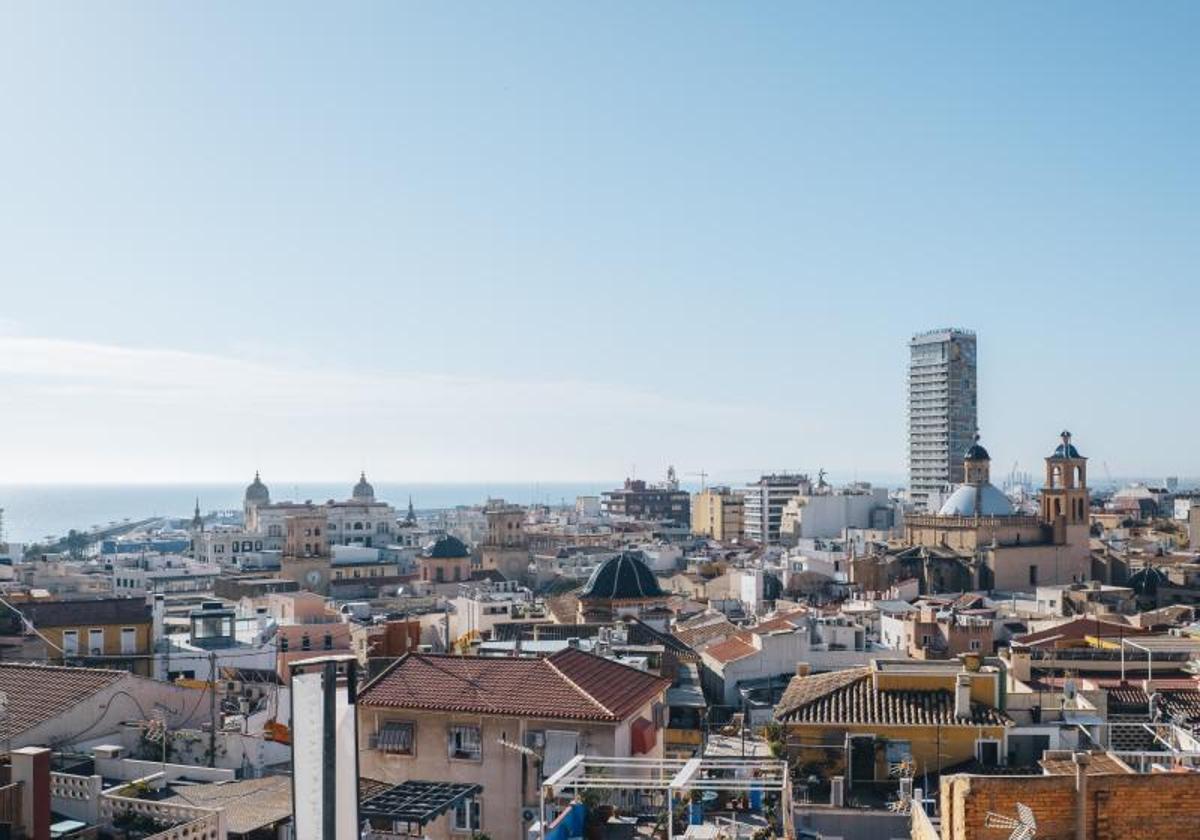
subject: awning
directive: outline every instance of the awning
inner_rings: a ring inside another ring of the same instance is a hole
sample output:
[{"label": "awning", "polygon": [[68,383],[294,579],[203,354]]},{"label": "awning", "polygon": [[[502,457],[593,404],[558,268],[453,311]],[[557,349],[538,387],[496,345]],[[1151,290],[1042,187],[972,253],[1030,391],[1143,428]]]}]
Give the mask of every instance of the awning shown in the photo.
[{"label": "awning", "polygon": [[423,826],[446,813],[462,801],[482,794],[482,786],[476,784],[410,780],[373,795],[361,801],[359,811],[360,817],[366,819],[380,819]]}]

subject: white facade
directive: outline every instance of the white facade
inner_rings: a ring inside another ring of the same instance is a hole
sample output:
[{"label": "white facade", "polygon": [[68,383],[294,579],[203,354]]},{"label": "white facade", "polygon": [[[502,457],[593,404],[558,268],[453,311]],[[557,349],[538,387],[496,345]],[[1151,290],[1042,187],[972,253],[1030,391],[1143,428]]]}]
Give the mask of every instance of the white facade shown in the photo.
[{"label": "white facade", "polygon": [[811,493],[812,485],[807,475],[793,474],[763,475],[759,481],[747,485],[744,491],[744,531],[746,538],[762,543],[774,543],[778,541],[783,509],[790,498]]},{"label": "white facade", "polygon": [[161,593],[170,594],[211,592],[213,586],[222,571],[216,565],[192,564],[178,567],[149,570],[137,568],[113,568],[113,595],[124,597],[137,597]]},{"label": "white facade", "polygon": [[846,528],[871,528],[875,525],[873,518],[877,511],[887,512],[892,506],[886,488],[873,488],[860,492],[843,492],[797,497],[790,501],[784,515],[793,514],[795,523],[791,536],[797,539],[829,539],[841,536]]},{"label": "white facade", "polygon": [[971,444],[977,431],[976,335],[972,332],[954,329],[932,331],[914,336],[909,344],[910,356],[908,381],[909,487],[910,497],[919,511],[927,509],[930,494],[963,482],[963,456]]}]

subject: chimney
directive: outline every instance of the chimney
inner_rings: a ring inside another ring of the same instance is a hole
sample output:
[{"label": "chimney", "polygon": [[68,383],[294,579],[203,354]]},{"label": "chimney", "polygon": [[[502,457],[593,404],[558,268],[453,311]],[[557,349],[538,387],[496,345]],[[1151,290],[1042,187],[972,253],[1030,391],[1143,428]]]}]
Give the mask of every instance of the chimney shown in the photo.
[{"label": "chimney", "polygon": [[811,675],[811,664],[804,662],[797,662],[796,664],[795,675],[801,677],[805,677]]},{"label": "chimney", "polygon": [[26,837],[30,840],[49,840],[51,819],[50,772],[50,749],[38,747],[25,747],[11,751],[11,781],[22,783],[21,794],[21,815]]},{"label": "chimney", "polygon": [[1087,840],[1088,836],[1086,814],[1087,790],[1087,769],[1090,762],[1090,755],[1085,752],[1074,753],[1074,760],[1076,767],[1075,827],[1075,834],[1076,840]]},{"label": "chimney", "polygon": [[965,673],[961,673],[956,676],[955,695],[955,703],[954,712],[956,718],[965,719],[971,717],[971,677]]},{"label": "chimney", "polygon": [[153,596],[152,609],[152,627],[153,637],[152,642],[156,642],[163,639],[165,618],[165,595],[160,593]]},{"label": "chimney", "polygon": [[1031,655],[1029,649],[1022,649],[1010,648],[1010,662],[1012,677],[1016,680],[1023,682],[1028,682],[1031,678]]},{"label": "chimney", "polygon": [[831,779],[831,798],[830,803],[832,807],[840,808],[844,806],[844,776],[833,776]]}]

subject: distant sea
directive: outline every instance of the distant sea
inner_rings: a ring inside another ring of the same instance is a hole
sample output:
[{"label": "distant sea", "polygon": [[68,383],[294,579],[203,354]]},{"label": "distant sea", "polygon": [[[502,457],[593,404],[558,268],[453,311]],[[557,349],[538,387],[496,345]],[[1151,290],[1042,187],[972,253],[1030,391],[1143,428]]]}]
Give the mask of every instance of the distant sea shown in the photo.
[{"label": "distant sea", "polygon": [[[71,529],[82,530],[127,519],[136,520],[157,516],[182,518],[191,516],[198,497],[202,511],[241,510],[245,483],[232,484],[150,484],[136,485],[0,484],[0,501],[6,538],[12,542],[33,543],[50,535],[63,536]],[[524,504],[572,504],[577,495],[594,495],[620,485],[620,481],[591,483],[438,483],[416,484],[373,482],[377,500],[386,501],[403,511],[410,496],[417,511],[481,504],[491,497]],[[351,495],[352,482],[282,484],[268,483],[273,500],[345,500]]]}]

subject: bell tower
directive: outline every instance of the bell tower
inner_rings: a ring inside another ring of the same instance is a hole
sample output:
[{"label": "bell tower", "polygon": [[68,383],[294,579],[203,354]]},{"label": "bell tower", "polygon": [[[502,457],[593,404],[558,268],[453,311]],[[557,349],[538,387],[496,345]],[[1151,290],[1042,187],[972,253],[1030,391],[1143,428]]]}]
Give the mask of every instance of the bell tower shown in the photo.
[{"label": "bell tower", "polygon": [[973,444],[966,452],[963,459],[965,483],[971,485],[984,485],[990,483],[990,456],[986,449],[979,443],[980,435],[976,432]]},{"label": "bell tower", "polygon": [[1046,475],[1041,497],[1041,511],[1043,520],[1048,524],[1054,524],[1061,516],[1066,526],[1090,525],[1089,513],[1090,501],[1086,481],[1086,459],[1071,442],[1071,433],[1064,430],[1061,434],[1061,442],[1050,456],[1045,459]]}]

